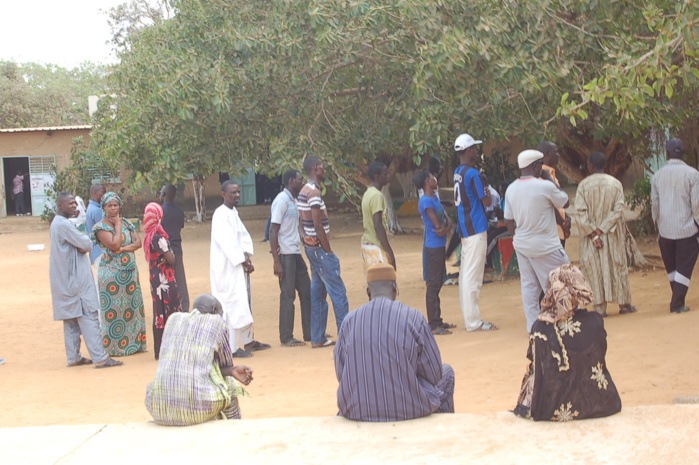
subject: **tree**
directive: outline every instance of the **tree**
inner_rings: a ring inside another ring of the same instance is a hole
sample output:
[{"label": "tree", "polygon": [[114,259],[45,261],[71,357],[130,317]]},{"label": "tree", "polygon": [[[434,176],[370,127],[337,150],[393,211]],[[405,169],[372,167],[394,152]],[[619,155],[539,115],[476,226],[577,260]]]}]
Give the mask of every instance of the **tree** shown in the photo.
[{"label": "tree", "polygon": [[33,63],[17,64],[13,62],[0,61],[0,127],[8,128],[89,124],[88,95],[99,95],[108,92],[106,82],[107,67],[87,62],[74,69],[68,69],[50,64],[45,65]]}]

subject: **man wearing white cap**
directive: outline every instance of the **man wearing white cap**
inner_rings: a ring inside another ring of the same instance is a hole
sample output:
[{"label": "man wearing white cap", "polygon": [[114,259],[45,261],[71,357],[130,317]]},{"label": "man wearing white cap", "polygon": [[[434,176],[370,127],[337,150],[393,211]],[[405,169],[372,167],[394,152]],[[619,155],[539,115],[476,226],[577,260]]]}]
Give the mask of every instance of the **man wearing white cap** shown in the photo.
[{"label": "man wearing white cap", "polygon": [[483,277],[487,248],[487,236],[488,222],[485,209],[492,201],[489,191],[485,189],[480,177],[480,173],[474,166],[479,153],[475,145],[482,143],[468,134],[462,134],[456,139],[454,147],[461,163],[454,171],[454,197],[458,215],[457,229],[461,240],[461,261],[459,279],[459,292],[461,308],[465,322],[465,330],[470,331],[480,331],[498,330],[496,326],[489,322],[480,319],[479,300]]},{"label": "man wearing white cap", "polygon": [[525,150],[518,155],[518,163],[522,176],[508,187],[506,196],[504,216],[507,227],[512,236],[520,271],[522,300],[529,333],[540,312],[540,297],[542,290],[548,289],[548,276],[550,271],[570,262],[558,236],[555,212],[555,208],[567,208],[569,201],[567,194],[556,185],[548,171],[542,170],[544,154],[537,150]]}]

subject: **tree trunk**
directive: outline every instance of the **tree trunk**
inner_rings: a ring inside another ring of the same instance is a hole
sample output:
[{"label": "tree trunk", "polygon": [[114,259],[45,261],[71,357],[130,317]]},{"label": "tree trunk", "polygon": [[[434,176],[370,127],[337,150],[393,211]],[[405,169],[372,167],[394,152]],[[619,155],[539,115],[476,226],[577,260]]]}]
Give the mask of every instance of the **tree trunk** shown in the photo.
[{"label": "tree trunk", "polygon": [[396,212],[394,208],[393,201],[388,185],[387,185],[382,188],[382,192],[386,201],[387,206],[386,213],[388,231],[395,234],[402,234],[405,232],[399,222]]},{"label": "tree trunk", "polygon": [[410,171],[406,172],[399,172],[394,175],[399,182],[403,190],[403,197],[405,200],[417,198],[417,192],[415,187],[413,183],[414,171]]},{"label": "tree trunk", "polygon": [[201,175],[195,175],[192,180],[193,184],[194,197],[195,201],[196,215],[196,221],[199,223],[203,223],[205,218],[206,213],[205,194],[204,185],[205,177]]}]

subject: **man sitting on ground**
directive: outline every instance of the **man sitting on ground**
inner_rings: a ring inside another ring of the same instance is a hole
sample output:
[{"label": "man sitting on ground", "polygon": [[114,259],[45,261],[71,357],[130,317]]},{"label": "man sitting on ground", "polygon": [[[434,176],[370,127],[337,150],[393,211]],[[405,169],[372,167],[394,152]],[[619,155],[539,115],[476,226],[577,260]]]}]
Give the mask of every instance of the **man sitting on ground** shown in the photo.
[{"label": "man sitting on ground", "polygon": [[336,374],[339,382],[338,395],[338,406],[341,415],[351,420],[385,422],[418,418],[434,413],[453,413],[454,372],[450,365],[442,364],[440,353],[431,330],[424,317],[420,312],[395,300],[397,295],[396,274],[392,265],[384,263],[369,267],[367,271],[368,293],[370,302],[349,313],[342,324],[334,354]]},{"label": "man sitting on ground", "polygon": [[155,381],[148,385],[145,404],[156,423],[169,426],[184,426],[198,424],[217,418],[241,419],[237,396],[247,395],[240,383],[247,386],[252,380],[252,369],[243,365],[234,366],[232,350],[230,346],[221,304],[215,297],[203,293],[194,302],[191,313],[178,312],[170,316],[164,331]]}]

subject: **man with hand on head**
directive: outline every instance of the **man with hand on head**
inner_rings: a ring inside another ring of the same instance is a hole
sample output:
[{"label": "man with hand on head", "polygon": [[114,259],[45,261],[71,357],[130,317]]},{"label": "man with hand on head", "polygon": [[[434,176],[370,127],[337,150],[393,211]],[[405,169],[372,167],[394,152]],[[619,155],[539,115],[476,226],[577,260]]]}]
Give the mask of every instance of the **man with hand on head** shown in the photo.
[{"label": "man with hand on head", "polygon": [[566,208],[569,203],[567,194],[556,185],[549,172],[542,169],[544,154],[537,150],[525,150],[518,155],[518,164],[521,171],[521,177],[512,183],[507,189],[504,214],[506,226],[513,237],[513,243],[517,256],[520,272],[522,300],[526,321],[526,330],[531,333],[531,328],[540,313],[540,301],[542,292],[549,288],[549,273],[554,269],[570,262],[562,246],[556,226],[555,208]]}]

